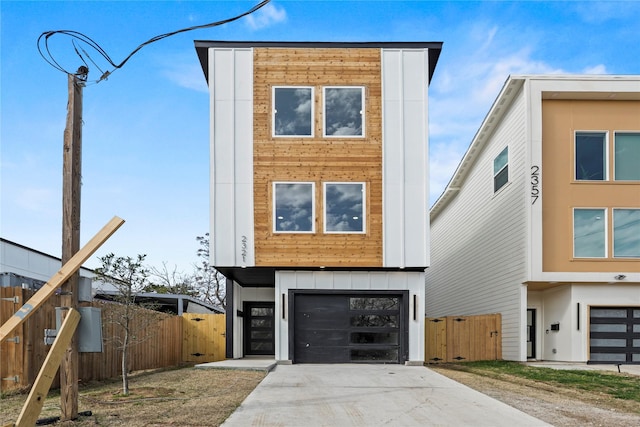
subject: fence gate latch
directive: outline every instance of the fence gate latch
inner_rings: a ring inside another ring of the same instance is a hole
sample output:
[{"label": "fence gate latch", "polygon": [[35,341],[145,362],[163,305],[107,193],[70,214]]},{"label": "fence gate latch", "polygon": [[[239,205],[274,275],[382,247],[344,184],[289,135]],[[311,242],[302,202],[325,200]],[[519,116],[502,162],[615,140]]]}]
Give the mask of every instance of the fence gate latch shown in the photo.
[{"label": "fence gate latch", "polygon": [[14,375],[16,376],[2,378],[3,381],[13,381],[17,383],[19,382],[19,377],[18,375]]},{"label": "fence gate latch", "polygon": [[20,342],[20,337],[18,336],[14,336],[16,337],[8,338],[4,341],[8,342],[12,342],[16,344],[19,344]]},{"label": "fence gate latch", "polygon": [[20,298],[19,296],[15,296],[13,297],[5,298],[1,298],[0,300],[5,301],[9,301],[14,303],[15,304],[19,304],[20,302]]}]

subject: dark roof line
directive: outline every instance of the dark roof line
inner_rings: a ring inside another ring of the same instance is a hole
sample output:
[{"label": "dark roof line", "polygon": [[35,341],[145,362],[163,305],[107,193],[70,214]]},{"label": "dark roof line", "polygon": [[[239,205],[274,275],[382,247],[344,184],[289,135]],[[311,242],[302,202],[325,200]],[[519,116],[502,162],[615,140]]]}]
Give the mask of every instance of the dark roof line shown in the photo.
[{"label": "dark roof line", "polygon": [[384,42],[338,42],[286,41],[217,41],[195,40],[194,43],[205,77],[208,82],[208,48],[214,47],[219,48],[251,48],[255,47],[294,48],[358,48],[419,49],[429,49],[429,81],[430,83],[442,48],[443,42],[425,42],[421,41],[399,42],[390,41]]}]

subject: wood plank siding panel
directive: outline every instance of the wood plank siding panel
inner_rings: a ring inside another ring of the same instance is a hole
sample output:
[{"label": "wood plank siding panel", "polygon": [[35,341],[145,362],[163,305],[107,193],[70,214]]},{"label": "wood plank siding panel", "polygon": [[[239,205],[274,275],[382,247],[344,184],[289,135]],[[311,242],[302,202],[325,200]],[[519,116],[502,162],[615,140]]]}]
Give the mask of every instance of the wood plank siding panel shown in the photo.
[{"label": "wood plank siding panel", "polygon": [[[527,175],[525,146],[526,130],[525,97],[520,92],[470,170],[457,195],[431,222],[431,267],[426,270],[426,316],[434,317],[501,313],[503,354],[504,359],[523,360],[527,356],[521,353],[521,326],[522,284],[527,278],[526,253],[527,224],[526,205],[528,188],[526,184]],[[508,144],[509,150],[509,183],[494,195],[493,189],[493,160]]]},{"label": "wood plank siding panel", "polygon": [[[253,138],[255,266],[305,266],[382,267],[382,155],[381,76],[380,49],[340,48],[254,48],[253,67],[254,77]],[[366,234],[323,234],[323,182],[366,182]],[[365,138],[349,138],[331,139],[323,138],[322,94],[324,86],[363,86],[365,90]],[[273,210],[272,184],[276,181],[294,181],[315,182],[315,234],[299,234],[273,233]],[[314,138],[272,138],[272,86],[314,86]]]}]

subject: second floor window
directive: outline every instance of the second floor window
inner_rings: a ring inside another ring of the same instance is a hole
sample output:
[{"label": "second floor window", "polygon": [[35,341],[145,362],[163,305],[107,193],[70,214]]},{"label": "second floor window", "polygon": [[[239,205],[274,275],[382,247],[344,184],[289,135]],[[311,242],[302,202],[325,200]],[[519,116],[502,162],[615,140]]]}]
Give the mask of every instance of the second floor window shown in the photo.
[{"label": "second floor window", "polygon": [[313,88],[309,87],[273,87],[273,136],[284,137],[313,137],[313,119],[314,115],[313,106]]},{"label": "second floor window", "polygon": [[613,256],[616,258],[640,258],[640,209],[613,209]]},{"label": "second floor window", "polygon": [[295,182],[274,182],[273,185],[273,209],[274,219],[273,217],[274,232],[291,233],[313,233],[315,230],[315,207],[314,203],[315,183]]},{"label": "second floor window", "polygon": [[365,233],[365,183],[324,183],[324,229],[325,233]]},{"label": "second floor window", "polygon": [[494,183],[494,193],[496,192],[506,184],[507,184],[509,179],[508,174],[508,147],[505,147],[499,155],[495,158],[493,163]]},{"label": "second floor window", "polygon": [[573,213],[574,221],[574,258],[602,258],[606,257],[606,224],[605,209],[581,209],[576,208]]},{"label": "second floor window", "polygon": [[[573,212],[574,258],[640,258],[640,209],[636,208],[575,208]],[[612,251],[606,249],[612,245]],[[609,235],[613,236],[609,241]]]}]

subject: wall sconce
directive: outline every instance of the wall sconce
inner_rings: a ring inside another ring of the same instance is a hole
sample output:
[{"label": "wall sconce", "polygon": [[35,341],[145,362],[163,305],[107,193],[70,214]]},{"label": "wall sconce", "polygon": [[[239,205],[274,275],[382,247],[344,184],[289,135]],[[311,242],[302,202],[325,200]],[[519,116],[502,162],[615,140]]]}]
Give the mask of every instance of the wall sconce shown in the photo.
[{"label": "wall sconce", "polygon": [[622,280],[626,278],[626,275],[622,274],[620,274],[613,277],[617,280]]}]

